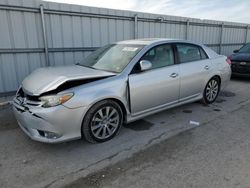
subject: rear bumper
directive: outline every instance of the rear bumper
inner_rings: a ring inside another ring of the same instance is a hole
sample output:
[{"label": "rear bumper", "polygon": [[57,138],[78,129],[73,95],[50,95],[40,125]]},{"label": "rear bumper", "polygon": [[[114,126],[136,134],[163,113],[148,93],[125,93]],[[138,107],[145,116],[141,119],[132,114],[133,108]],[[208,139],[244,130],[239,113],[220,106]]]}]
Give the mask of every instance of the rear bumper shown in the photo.
[{"label": "rear bumper", "polygon": [[231,73],[231,69],[229,65],[228,67],[227,67],[222,71],[221,72],[221,76],[220,74],[221,78],[221,90],[224,90],[225,88],[228,84],[230,80],[232,72]]},{"label": "rear bumper", "polygon": [[[81,137],[81,126],[82,120],[86,111],[86,108],[82,107],[74,109],[70,109],[61,105],[54,107],[49,108],[37,107],[24,107],[13,102],[13,111],[20,127],[31,139],[41,142],[48,143],[57,143],[79,138]],[[50,136],[47,136],[49,132]]]}]

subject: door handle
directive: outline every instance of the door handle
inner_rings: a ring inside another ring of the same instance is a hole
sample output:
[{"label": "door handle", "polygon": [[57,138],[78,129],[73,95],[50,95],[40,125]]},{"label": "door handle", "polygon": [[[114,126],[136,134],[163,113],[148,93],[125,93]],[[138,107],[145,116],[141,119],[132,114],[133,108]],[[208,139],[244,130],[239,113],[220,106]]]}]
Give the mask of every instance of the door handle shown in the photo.
[{"label": "door handle", "polygon": [[178,74],[177,73],[173,73],[169,76],[173,78],[174,78],[178,76]]},{"label": "door handle", "polygon": [[209,70],[209,66],[207,64],[204,68],[204,69]]}]

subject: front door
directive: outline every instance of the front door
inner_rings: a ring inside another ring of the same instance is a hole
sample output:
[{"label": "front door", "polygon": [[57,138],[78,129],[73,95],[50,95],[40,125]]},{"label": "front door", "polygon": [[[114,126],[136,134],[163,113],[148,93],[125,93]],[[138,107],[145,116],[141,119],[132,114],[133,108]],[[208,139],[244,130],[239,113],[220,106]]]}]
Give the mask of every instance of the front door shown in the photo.
[{"label": "front door", "polygon": [[152,68],[148,70],[141,72],[141,71],[133,73],[133,71],[129,76],[129,86],[131,107],[131,111],[134,116],[153,110],[163,107],[167,105],[177,103],[179,98],[179,83],[180,79],[179,74],[179,65],[175,64],[175,60],[172,46],[169,44],[165,44],[154,47],[145,54],[140,60],[149,60],[152,64]]}]

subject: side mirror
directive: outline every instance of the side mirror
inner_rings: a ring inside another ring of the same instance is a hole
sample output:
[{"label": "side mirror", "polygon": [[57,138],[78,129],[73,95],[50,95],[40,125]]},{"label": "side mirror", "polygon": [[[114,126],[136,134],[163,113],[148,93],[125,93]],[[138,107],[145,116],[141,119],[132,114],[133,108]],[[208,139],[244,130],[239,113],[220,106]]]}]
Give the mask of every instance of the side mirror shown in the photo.
[{"label": "side mirror", "polygon": [[240,51],[237,49],[232,52],[237,53]]},{"label": "side mirror", "polygon": [[141,71],[149,70],[152,66],[152,63],[150,61],[146,60],[141,60],[140,63],[140,67]]}]

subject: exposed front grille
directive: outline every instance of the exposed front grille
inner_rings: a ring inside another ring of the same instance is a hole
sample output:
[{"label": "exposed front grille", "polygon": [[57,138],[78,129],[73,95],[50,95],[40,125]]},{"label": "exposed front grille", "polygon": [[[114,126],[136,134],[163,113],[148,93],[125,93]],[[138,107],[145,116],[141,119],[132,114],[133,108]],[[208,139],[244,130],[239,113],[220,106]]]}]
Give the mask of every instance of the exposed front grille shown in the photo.
[{"label": "exposed front grille", "polygon": [[31,96],[25,93],[22,88],[20,88],[17,94],[16,99],[18,101],[15,101],[19,103],[18,104],[23,106],[27,104],[28,105],[37,106],[41,105],[41,100],[40,102],[39,97],[35,96]]},{"label": "exposed front grille", "polygon": [[38,96],[32,96],[25,93],[21,87],[18,92],[18,95],[22,97],[24,97],[28,100],[35,101],[40,101]]}]

